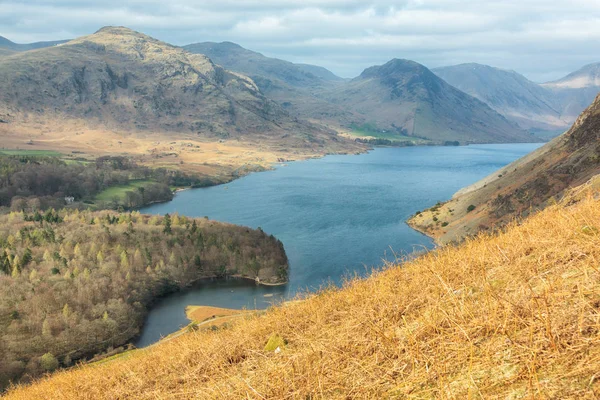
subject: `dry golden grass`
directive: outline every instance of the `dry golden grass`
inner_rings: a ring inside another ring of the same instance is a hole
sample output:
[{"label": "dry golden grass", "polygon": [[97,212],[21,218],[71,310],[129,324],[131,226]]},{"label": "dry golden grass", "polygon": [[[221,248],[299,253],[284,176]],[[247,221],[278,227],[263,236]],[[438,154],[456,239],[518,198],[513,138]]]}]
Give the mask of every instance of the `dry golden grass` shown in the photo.
[{"label": "dry golden grass", "polygon": [[[597,398],[600,393],[600,203],[588,197],[572,207],[553,206],[498,236],[481,236],[456,247],[444,247],[398,267],[392,267],[368,279],[351,282],[342,290],[328,290],[309,299],[273,309],[261,316],[244,319],[230,328],[216,332],[191,333],[134,354],[125,359],[59,373],[34,385],[14,389],[7,395],[8,399],[121,399],[218,398],[222,399],[309,398],[557,398]],[[274,333],[280,335],[288,344],[279,352],[265,352],[265,344]]]},{"label": "dry golden grass", "polygon": [[219,317],[238,315],[245,312],[241,310],[228,309],[216,307],[206,306],[187,306],[186,309],[186,315],[189,320],[197,322],[202,322],[209,319],[213,319]]},{"label": "dry golden grass", "polygon": [[[329,151],[340,153],[340,149],[324,149],[317,151],[310,149],[297,149],[285,147],[275,141],[244,141],[236,139],[221,141],[202,138],[192,134],[161,132],[142,132],[111,129],[101,125],[95,126],[88,121],[70,118],[58,121],[50,118],[32,118],[28,122],[9,124],[0,124],[1,147],[11,149],[44,150],[54,150],[69,155],[92,159],[106,155],[120,155],[132,157],[139,163],[153,167],[162,167],[229,180],[232,173],[242,175],[253,170],[269,168],[280,159],[291,160],[300,160],[322,156]],[[349,148],[348,152],[356,152],[359,148],[358,144],[355,148]]]}]

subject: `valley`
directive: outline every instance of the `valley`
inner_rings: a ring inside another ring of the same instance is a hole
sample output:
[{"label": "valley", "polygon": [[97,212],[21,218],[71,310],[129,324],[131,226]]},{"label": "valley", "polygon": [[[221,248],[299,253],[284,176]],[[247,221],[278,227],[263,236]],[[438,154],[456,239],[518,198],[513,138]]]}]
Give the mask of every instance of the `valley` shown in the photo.
[{"label": "valley", "polygon": [[[349,79],[295,57],[293,62],[264,55],[230,41],[217,43],[211,35],[167,42],[125,26],[106,26],[85,36],[20,44],[0,36],[0,392],[10,398],[416,398],[596,398],[600,391],[595,378],[598,316],[595,292],[600,179],[600,63],[591,63],[562,78],[539,84],[516,72],[474,62],[430,68],[397,51]],[[259,24],[264,28],[285,36],[284,22],[268,18]],[[316,42],[289,42],[290,51],[303,46],[307,61]]]}]

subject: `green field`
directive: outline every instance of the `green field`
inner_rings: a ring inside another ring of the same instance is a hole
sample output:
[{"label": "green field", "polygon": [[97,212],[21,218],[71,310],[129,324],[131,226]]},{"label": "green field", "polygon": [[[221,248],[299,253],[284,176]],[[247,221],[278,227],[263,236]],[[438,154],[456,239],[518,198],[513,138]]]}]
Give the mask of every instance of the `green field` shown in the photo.
[{"label": "green field", "polygon": [[64,155],[61,153],[56,151],[46,150],[34,150],[12,149],[0,149],[0,154],[16,156],[36,156],[57,157],[61,157]]},{"label": "green field", "polygon": [[361,125],[352,124],[350,134],[355,137],[359,138],[366,137],[371,137],[377,139],[386,139],[392,141],[411,141],[415,142],[419,141],[421,142],[424,140],[417,138],[404,135],[397,132],[389,131],[384,131],[381,129],[379,129],[373,124],[366,123]]},{"label": "green field", "polygon": [[126,192],[135,190],[138,188],[146,186],[155,182],[149,180],[135,180],[126,185],[113,186],[104,190],[97,195],[94,200],[99,201],[109,202],[118,197],[121,200],[125,198]]}]

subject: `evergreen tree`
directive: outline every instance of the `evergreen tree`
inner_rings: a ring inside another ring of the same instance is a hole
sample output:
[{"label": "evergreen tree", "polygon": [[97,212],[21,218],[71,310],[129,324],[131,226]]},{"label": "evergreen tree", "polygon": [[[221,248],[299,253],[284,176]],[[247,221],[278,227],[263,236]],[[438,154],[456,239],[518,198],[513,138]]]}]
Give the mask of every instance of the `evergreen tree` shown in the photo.
[{"label": "evergreen tree", "polygon": [[167,213],[164,218],[164,222],[163,220],[164,226],[163,233],[170,234],[172,233],[171,222],[171,218],[169,214]]},{"label": "evergreen tree", "polygon": [[23,256],[21,260],[20,265],[22,268],[27,266],[32,260],[32,252],[30,248],[28,247],[27,247],[24,252]]},{"label": "evergreen tree", "polygon": [[7,275],[11,274],[12,270],[9,258],[5,250],[0,255],[0,272],[1,272]]}]

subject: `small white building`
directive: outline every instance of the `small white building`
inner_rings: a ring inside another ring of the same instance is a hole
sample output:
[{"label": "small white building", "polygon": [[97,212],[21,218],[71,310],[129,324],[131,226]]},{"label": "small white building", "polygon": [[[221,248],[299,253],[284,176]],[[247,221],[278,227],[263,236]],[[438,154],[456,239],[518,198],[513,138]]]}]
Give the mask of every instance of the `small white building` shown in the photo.
[{"label": "small white building", "polygon": [[67,205],[68,204],[72,204],[74,201],[75,200],[74,197],[70,196],[66,196],[64,199]]}]

